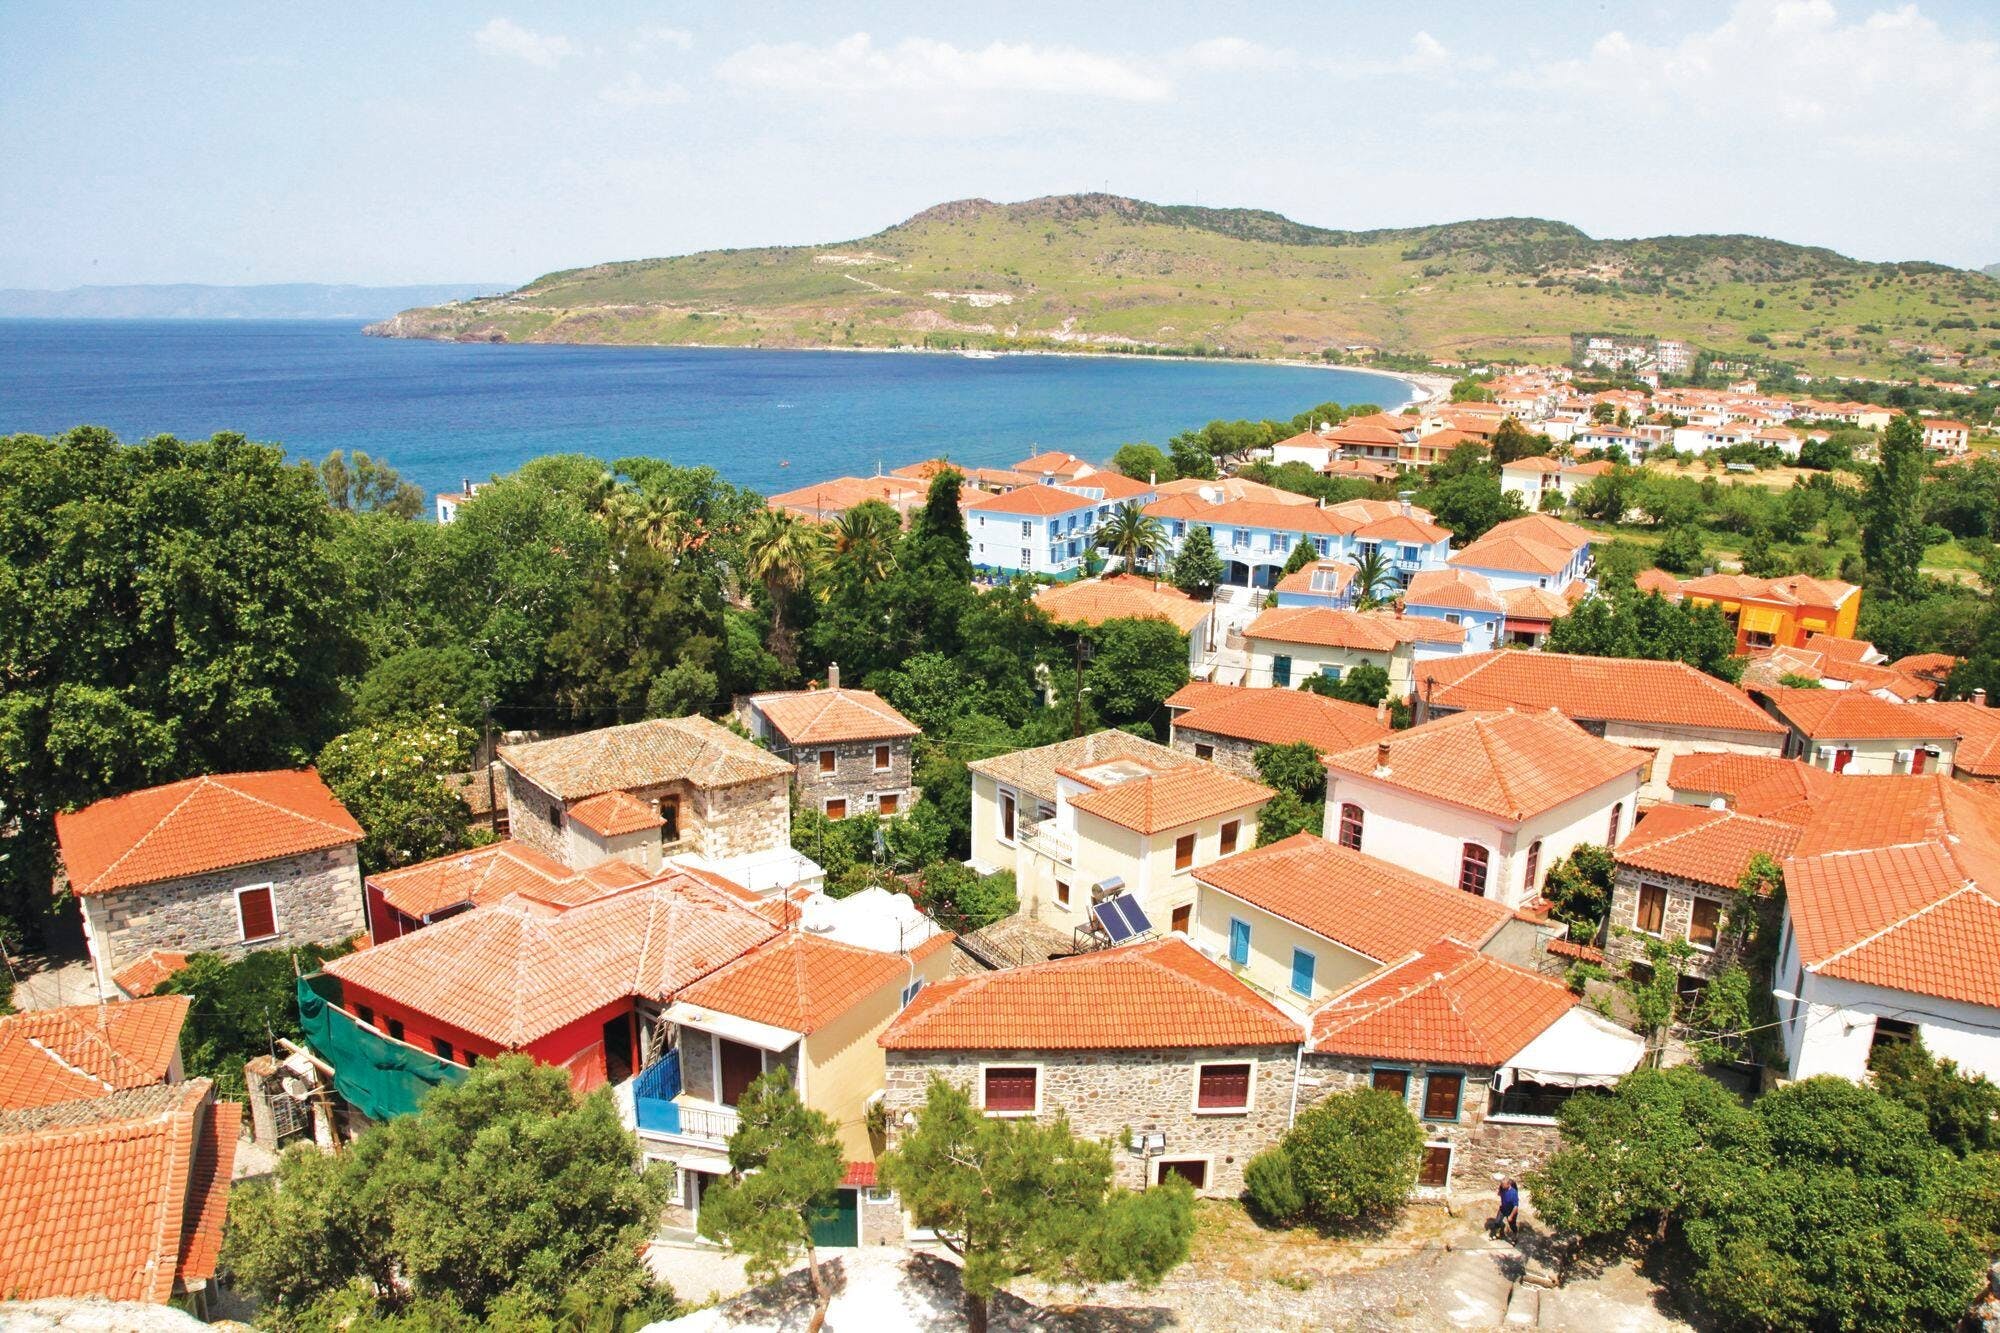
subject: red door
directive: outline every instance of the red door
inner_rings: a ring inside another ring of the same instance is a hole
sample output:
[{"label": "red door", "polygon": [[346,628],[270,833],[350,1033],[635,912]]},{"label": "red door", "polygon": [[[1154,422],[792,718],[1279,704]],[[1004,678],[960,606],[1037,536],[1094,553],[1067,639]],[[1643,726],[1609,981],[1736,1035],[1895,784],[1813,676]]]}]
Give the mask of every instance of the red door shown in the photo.
[{"label": "red door", "polygon": [[1913,749],[1910,771],[1911,775],[1922,775],[1925,771],[1928,756],[1924,748]]},{"label": "red door", "polygon": [[763,1073],[761,1052],[755,1048],[718,1038],[722,1104],[736,1106],[753,1081]]}]

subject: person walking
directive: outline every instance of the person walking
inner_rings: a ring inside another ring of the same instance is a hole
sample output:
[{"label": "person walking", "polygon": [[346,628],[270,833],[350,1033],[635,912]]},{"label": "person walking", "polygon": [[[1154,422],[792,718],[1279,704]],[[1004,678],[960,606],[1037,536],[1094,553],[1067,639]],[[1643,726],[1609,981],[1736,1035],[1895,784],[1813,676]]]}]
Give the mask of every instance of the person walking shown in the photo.
[{"label": "person walking", "polygon": [[1511,1240],[1518,1234],[1520,1201],[1518,1185],[1513,1177],[1502,1178],[1498,1190],[1499,1210],[1489,1229],[1496,1235],[1503,1235]]}]

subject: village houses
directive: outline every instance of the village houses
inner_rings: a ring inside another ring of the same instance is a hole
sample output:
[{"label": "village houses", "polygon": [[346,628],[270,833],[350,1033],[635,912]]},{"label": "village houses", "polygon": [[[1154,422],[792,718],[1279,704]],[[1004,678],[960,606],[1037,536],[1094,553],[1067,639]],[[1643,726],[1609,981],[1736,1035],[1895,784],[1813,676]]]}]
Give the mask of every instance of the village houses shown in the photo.
[{"label": "village houses", "polygon": [[1323,754],[1348,749],[1390,734],[1386,704],[1368,707],[1299,690],[1239,687],[1192,680],[1164,702],[1169,712],[1171,747],[1200,760],[1212,761],[1243,776],[1256,777],[1255,752],[1263,746],[1306,743]]},{"label": "village houses", "polygon": [[920,730],[876,693],[841,686],[838,663],[828,667],[826,688],[752,695],[742,706],[751,736],[770,745],[772,753],[794,765],[794,792],[800,803],[835,820],[863,812],[892,817],[906,812],[916,795],[913,785],[913,740]]},{"label": "village houses", "polygon": [[1958,736],[1957,720],[1951,711],[1920,703],[1893,703],[1862,691],[1760,687],[1754,695],[1787,730],[1784,754],[1836,773],[1873,774],[1918,774],[1952,770]]}]

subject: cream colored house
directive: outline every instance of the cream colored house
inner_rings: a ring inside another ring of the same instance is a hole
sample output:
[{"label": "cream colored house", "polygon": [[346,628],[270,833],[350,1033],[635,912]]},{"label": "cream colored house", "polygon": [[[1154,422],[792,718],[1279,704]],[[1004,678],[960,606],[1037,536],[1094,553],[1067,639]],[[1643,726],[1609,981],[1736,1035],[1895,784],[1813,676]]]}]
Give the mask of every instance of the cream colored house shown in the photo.
[{"label": "cream colored house", "polygon": [[1928,703],[1896,703],[1860,690],[1799,689],[1775,687],[1755,691],[1770,713],[1788,729],[1786,755],[1831,772],[1857,774],[1920,774],[1952,770],[1961,730],[1955,716]]},{"label": "cream colored house", "polygon": [[1267,608],[1243,630],[1248,664],[1244,685],[1299,688],[1316,674],[1339,678],[1357,666],[1381,667],[1389,677],[1391,697],[1404,698],[1412,691],[1417,662],[1433,657],[1456,655],[1464,649],[1467,634],[1463,625],[1427,617],[1312,606]]},{"label": "cream colored house", "polygon": [[1107,732],[973,763],[972,849],[974,865],[983,870],[1013,869],[1022,913],[1060,930],[1089,929],[1094,898],[1121,891],[1134,895],[1157,931],[1191,929],[1196,892],[1195,869],[1256,844],[1258,812],[1273,793],[1269,788],[1216,766],[1122,732]]},{"label": "cream colored house", "polygon": [[1468,712],[1437,718],[1382,742],[1326,757],[1328,780],[1324,833],[1331,842],[1393,860],[1409,870],[1515,909],[1538,895],[1548,867],[1583,843],[1614,847],[1634,824],[1646,755],[1594,737],[1559,713],[1558,712]]}]

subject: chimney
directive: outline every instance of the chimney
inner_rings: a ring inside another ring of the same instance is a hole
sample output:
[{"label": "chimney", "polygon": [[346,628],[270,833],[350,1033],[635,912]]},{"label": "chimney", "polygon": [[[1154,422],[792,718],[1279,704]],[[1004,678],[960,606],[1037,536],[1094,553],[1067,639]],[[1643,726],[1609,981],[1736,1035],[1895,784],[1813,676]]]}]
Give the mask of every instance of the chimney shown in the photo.
[{"label": "chimney", "polygon": [[1377,776],[1385,774],[1389,771],[1390,743],[1385,740],[1377,743],[1377,763],[1374,771]]},{"label": "chimney", "polygon": [[[1388,726],[1389,720],[1389,706],[1386,697],[1378,701],[1376,708],[1376,718],[1378,725]],[[1378,759],[1383,751],[1386,751],[1386,744],[1378,752]]]},{"label": "chimney", "polygon": [[1149,471],[1148,484],[1151,486],[1157,486],[1157,476],[1156,471]]},{"label": "chimney", "polygon": [[827,672],[827,687],[831,690],[836,690],[840,688],[840,676],[837,661],[829,664]]},{"label": "chimney", "polygon": [[1976,705],[1982,707],[1986,705],[1986,691],[1984,687],[1978,687],[1973,690],[1971,696],[1971,701]]}]

